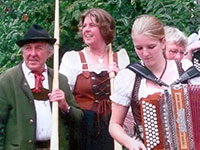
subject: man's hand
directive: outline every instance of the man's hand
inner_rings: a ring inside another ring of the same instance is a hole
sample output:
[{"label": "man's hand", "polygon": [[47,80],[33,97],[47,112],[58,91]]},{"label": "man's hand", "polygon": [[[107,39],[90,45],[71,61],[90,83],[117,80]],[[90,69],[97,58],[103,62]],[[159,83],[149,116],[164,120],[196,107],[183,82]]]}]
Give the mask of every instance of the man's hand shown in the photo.
[{"label": "man's hand", "polygon": [[65,112],[68,111],[69,106],[66,101],[65,97],[65,93],[61,90],[59,89],[54,90],[52,93],[50,93],[48,94],[50,102],[54,102],[57,101],[60,109]]}]

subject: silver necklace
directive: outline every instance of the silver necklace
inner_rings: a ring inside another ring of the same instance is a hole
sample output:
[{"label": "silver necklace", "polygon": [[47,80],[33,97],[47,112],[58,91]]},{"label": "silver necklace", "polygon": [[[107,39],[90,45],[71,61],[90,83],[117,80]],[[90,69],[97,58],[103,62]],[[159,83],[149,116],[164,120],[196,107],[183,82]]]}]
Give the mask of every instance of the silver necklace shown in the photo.
[{"label": "silver necklace", "polygon": [[[104,68],[104,59],[103,59],[105,55],[106,57],[107,52],[107,48],[106,46],[106,50],[104,54],[100,56],[97,56],[96,60],[100,66],[100,68]],[[89,50],[90,53],[93,57],[93,55],[90,49]]]}]

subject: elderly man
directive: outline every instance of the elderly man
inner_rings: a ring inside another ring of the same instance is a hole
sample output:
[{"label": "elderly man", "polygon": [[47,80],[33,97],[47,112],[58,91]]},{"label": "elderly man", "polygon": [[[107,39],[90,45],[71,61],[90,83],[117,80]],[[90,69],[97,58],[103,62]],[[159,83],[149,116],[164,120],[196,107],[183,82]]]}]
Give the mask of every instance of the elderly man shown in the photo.
[{"label": "elderly man", "polygon": [[55,43],[56,39],[50,37],[47,31],[42,28],[41,26],[34,24],[29,29],[22,40],[17,41],[17,45],[21,47],[24,59],[22,63],[4,72],[0,77],[0,150],[49,150],[51,130],[51,101],[58,101],[60,111],[59,128],[59,137],[60,141],[59,144],[60,150],[75,149],[73,146],[77,145],[78,134],[77,130],[82,117],[82,113],[71,92],[66,77],[59,75],[60,89],[51,92],[52,86],[52,70],[45,64],[47,60],[53,54],[53,44]]}]

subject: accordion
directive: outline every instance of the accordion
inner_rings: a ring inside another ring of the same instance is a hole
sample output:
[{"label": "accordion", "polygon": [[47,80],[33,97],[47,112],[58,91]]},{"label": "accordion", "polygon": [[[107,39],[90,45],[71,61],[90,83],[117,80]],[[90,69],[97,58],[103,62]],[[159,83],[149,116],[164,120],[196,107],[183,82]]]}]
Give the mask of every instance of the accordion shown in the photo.
[{"label": "accordion", "polygon": [[170,88],[164,91],[164,93],[156,93],[140,100],[140,106],[142,122],[144,138],[144,143],[147,149],[148,150],[200,150],[200,85],[195,85],[182,84],[178,85],[172,86]]},{"label": "accordion", "polygon": [[198,49],[194,51],[193,54],[192,60],[193,64],[197,69],[199,72],[200,70],[200,49]]}]

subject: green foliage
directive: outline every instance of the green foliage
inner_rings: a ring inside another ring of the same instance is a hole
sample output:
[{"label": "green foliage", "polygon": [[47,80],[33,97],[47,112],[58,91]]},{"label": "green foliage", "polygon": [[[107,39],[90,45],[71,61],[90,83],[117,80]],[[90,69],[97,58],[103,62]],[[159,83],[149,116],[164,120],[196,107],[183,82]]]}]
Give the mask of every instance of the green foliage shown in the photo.
[{"label": "green foliage", "polygon": [[[113,50],[118,50],[123,47],[127,50],[132,62],[138,60],[138,59],[135,53],[130,34],[131,32],[131,27],[134,20],[138,15],[145,14],[153,15],[161,19],[164,24],[176,26],[177,27],[188,35],[195,30],[199,29],[200,25],[200,8],[195,2],[195,0],[66,0],[60,0],[60,46],[61,44],[60,59],[64,52],[70,50],[80,50],[84,45],[80,36],[78,33],[78,28],[79,18],[81,14],[85,9],[97,7],[105,9],[112,15],[116,22],[116,37],[113,46]],[[17,64],[23,59],[20,51],[15,42],[20,39],[30,26],[31,24],[36,23],[40,24],[49,31],[51,35],[53,35],[54,25],[54,0],[0,0],[0,13],[1,11],[0,21],[0,73]],[[51,62],[49,62],[50,66]]]}]

